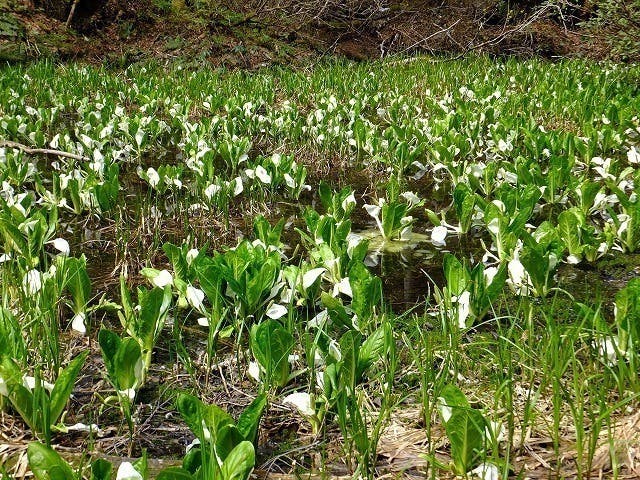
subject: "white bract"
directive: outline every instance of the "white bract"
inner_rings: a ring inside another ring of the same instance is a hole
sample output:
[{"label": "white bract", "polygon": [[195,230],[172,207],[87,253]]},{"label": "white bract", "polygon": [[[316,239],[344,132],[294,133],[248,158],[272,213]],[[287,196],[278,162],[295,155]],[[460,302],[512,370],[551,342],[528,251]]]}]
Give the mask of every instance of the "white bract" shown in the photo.
[{"label": "white bract", "polygon": [[190,305],[195,309],[202,312],[204,309],[203,303],[205,296],[204,292],[200,289],[192,286],[193,285],[188,285],[186,289],[186,298]]},{"label": "white bract", "polygon": [[148,181],[151,186],[155,188],[160,182],[160,177],[157,171],[152,167],[149,167],[147,171],[147,175]]},{"label": "white bract", "polygon": [[298,410],[298,412],[304,416],[310,417],[315,415],[315,411],[312,406],[312,402],[311,397],[308,393],[304,392],[296,392],[289,395],[283,399],[283,404],[287,404],[292,406]]},{"label": "white bract", "polygon": [[431,240],[434,246],[446,246],[446,238],[448,231],[445,226],[436,226],[432,231],[431,236]]},{"label": "white bract", "polygon": [[23,286],[25,290],[28,295],[33,295],[41,290],[42,286],[42,273],[36,269],[32,269],[26,273],[23,279]]},{"label": "white bract", "polygon": [[71,324],[72,329],[83,335],[86,334],[86,315],[83,311],[74,315],[72,319]]},{"label": "white bract", "polygon": [[144,480],[142,475],[136,470],[130,462],[122,462],[119,467],[116,476],[116,480]]},{"label": "white bract", "polygon": [[278,319],[282,317],[287,314],[288,311],[287,308],[282,305],[278,304],[272,304],[266,312],[266,316],[272,319]]},{"label": "white bract", "polygon": [[490,463],[485,462],[473,469],[470,473],[475,476],[483,480],[499,480],[502,478],[499,471],[498,467]]},{"label": "white bract", "polygon": [[170,272],[165,269],[161,270],[156,275],[151,277],[150,280],[153,285],[157,287],[164,288],[164,287],[173,283],[173,278]]},{"label": "white bract", "polygon": [[70,251],[70,247],[68,241],[62,238],[57,238],[53,240],[49,242],[49,243],[53,245],[54,248],[64,255],[69,255]]}]

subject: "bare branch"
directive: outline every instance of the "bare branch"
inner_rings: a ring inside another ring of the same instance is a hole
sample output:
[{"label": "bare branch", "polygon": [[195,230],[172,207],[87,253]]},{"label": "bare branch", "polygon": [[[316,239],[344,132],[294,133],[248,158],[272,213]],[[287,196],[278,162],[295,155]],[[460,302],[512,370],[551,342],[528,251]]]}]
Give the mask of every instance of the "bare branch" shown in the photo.
[{"label": "bare branch", "polygon": [[0,148],[4,147],[17,149],[22,151],[28,154],[36,154],[55,155],[60,157],[64,157],[82,161],[90,161],[90,158],[81,155],[63,151],[52,149],[37,148],[33,148],[26,146],[26,145],[11,141],[0,141]]}]

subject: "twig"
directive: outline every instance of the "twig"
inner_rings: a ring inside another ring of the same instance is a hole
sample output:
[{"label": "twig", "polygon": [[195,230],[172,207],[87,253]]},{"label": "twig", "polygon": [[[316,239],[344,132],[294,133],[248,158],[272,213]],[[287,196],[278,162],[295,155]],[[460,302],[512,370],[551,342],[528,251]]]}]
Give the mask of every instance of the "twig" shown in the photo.
[{"label": "twig", "polygon": [[449,31],[456,25],[460,22],[460,18],[452,24],[447,27],[442,28],[439,30],[423,38],[406,48],[402,51],[397,54],[401,55],[413,49],[426,42],[432,38],[436,36]]},{"label": "twig", "polygon": [[90,158],[86,157],[82,155],[71,153],[58,150],[41,148],[31,148],[23,144],[11,141],[0,141],[0,148],[5,147],[11,148],[18,149],[28,154],[39,154],[54,155],[73,159],[83,161],[90,161]]},{"label": "twig", "polygon": [[73,17],[75,13],[76,8],[79,2],[79,0],[74,0],[73,4],[72,4],[70,12],[66,21],[65,26],[68,28],[70,25],[72,21]]}]

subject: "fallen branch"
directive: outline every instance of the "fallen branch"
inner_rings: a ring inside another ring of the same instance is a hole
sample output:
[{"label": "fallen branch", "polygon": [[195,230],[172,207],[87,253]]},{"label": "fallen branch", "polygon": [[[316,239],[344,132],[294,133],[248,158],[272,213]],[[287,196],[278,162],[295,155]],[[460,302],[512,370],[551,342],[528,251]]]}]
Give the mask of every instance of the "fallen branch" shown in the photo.
[{"label": "fallen branch", "polygon": [[79,0],[74,0],[73,5],[72,3],[71,9],[65,24],[68,29],[70,26],[74,16],[76,8],[79,2]]},{"label": "fallen branch", "polygon": [[90,158],[86,157],[82,155],[62,151],[53,149],[37,148],[33,148],[26,146],[26,145],[11,141],[0,141],[0,148],[5,147],[17,149],[22,151],[28,154],[36,154],[55,155],[60,157],[64,157],[82,161],[90,161]]}]

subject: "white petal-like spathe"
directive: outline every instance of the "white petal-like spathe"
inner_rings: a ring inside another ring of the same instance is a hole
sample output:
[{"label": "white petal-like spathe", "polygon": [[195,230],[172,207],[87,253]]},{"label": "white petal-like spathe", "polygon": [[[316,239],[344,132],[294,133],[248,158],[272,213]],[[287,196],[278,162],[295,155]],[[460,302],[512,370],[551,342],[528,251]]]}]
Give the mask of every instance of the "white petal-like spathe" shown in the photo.
[{"label": "white petal-like spathe", "polygon": [[282,305],[278,304],[272,304],[266,312],[266,316],[272,319],[278,319],[282,317],[288,313],[288,312],[287,308]]},{"label": "white petal-like spathe", "polygon": [[[28,389],[32,391],[35,389],[35,377],[31,376],[23,376],[23,386]],[[54,385],[41,379],[41,383],[43,388],[44,388],[50,392],[54,389]]]},{"label": "white petal-like spathe", "polygon": [[302,279],[303,289],[305,290],[312,286],[315,282],[327,269],[321,267],[319,268],[315,268],[308,271],[304,274]]},{"label": "white petal-like spathe", "polygon": [[356,204],[356,200],[353,192],[352,192],[342,201],[341,205],[343,209],[343,210],[347,210],[351,205],[355,205]]},{"label": "white petal-like spathe", "polygon": [[442,397],[438,397],[438,401],[437,406],[442,416],[445,423],[447,423],[451,417],[453,412],[451,407],[446,403],[446,400]]},{"label": "white petal-like spathe", "polygon": [[203,311],[203,303],[205,296],[204,292],[200,289],[192,286],[193,285],[188,285],[186,289],[186,298],[190,305],[195,309],[199,311]]},{"label": "white petal-like spathe", "polygon": [[127,397],[132,402],[135,398],[136,393],[135,388],[129,388],[129,389],[117,391],[120,396]]},{"label": "white petal-like spathe", "polygon": [[153,285],[157,287],[164,288],[164,287],[173,283],[173,278],[170,272],[165,269],[160,271],[154,276],[150,280]]},{"label": "white petal-like spathe", "polygon": [[0,378],[0,396],[8,396],[8,389],[5,381],[1,376]]},{"label": "white petal-like spathe", "polygon": [[311,397],[308,393],[302,392],[296,392],[289,395],[283,399],[283,404],[287,404],[291,405],[297,409],[299,413],[305,416],[310,417],[315,415],[315,411],[311,404]]},{"label": "white petal-like spathe", "polygon": [[205,327],[209,327],[210,325],[209,319],[206,317],[199,317],[197,320],[198,325]]},{"label": "white petal-like spathe", "polygon": [[234,183],[233,192],[234,196],[236,196],[243,192],[243,183],[241,177],[237,177],[230,181]]},{"label": "white petal-like spathe", "polygon": [[470,291],[465,291],[457,298],[457,308],[458,322],[459,328],[463,329],[466,328],[466,320],[470,313]]},{"label": "white petal-like spathe", "polygon": [[258,383],[260,382],[260,368],[258,363],[254,361],[253,361],[251,362],[250,362],[248,367],[247,374]]},{"label": "white petal-like spathe", "polygon": [[32,269],[26,273],[23,279],[23,286],[26,290],[27,294],[32,295],[38,292],[42,287],[42,273],[36,269]]},{"label": "white petal-like spathe", "polygon": [[159,183],[160,181],[160,177],[158,173],[154,168],[150,167],[147,171],[147,175],[148,181],[151,186],[155,188]]},{"label": "white petal-like spathe", "polygon": [[343,294],[348,296],[352,298],[353,296],[352,290],[349,278],[345,277],[338,282],[334,286],[333,295],[334,297],[339,294]]},{"label": "white petal-like spathe", "polygon": [[83,311],[74,315],[72,319],[71,324],[72,329],[83,335],[87,334],[86,333],[86,325],[85,321],[86,319],[86,315]]},{"label": "white petal-like spathe", "polygon": [[448,231],[445,226],[436,226],[432,231],[431,235],[431,239],[432,243],[436,246],[446,246],[446,238]]},{"label": "white petal-like spathe", "polygon": [[365,204],[364,207],[368,214],[372,217],[377,220],[379,220],[379,217],[381,209],[378,205]]},{"label": "white petal-like spathe", "polygon": [[117,473],[116,480],[144,480],[140,472],[137,471],[130,462],[122,462],[119,467]]},{"label": "white petal-like spathe", "polygon": [[494,278],[498,271],[498,267],[489,267],[484,269],[484,275],[485,285],[489,287],[492,283]]},{"label": "white petal-like spathe", "polygon": [[404,198],[405,198],[411,207],[415,206],[421,202],[421,199],[414,193],[410,191],[406,191],[399,195]]},{"label": "white petal-like spathe", "polygon": [[258,165],[255,170],[255,174],[262,183],[266,184],[270,184],[272,180],[271,177],[264,167],[260,165]]},{"label": "white petal-like spathe", "polygon": [[501,480],[501,476],[498,467],[490,463],[484,463],[473,469],[470,473],[475,476],[483,480]]},{"label": "white petal-like spathe", "polygon": [[199,254],[199,250],[197,249],[191,249],[187,252],[186,256],[186,260],[188,265],[191,265],[193,261],[197,258]]},{"label": "white petal-like spathe", "polygon": [[66,426],[65,429],[67,431],[91,432],[97,432],[100,430],[99,429],[98,425],[94,424],[87,425],[82,423],[77,423],[75,424],[70,426]]},{"label": "white petal-like spathe", "polygon": [[62,238],[57,238],[49,242],[57,250],[62,254],[65,255],[69,255],[70,251],[70,247],[68,241]]}]

